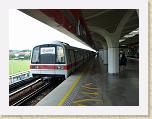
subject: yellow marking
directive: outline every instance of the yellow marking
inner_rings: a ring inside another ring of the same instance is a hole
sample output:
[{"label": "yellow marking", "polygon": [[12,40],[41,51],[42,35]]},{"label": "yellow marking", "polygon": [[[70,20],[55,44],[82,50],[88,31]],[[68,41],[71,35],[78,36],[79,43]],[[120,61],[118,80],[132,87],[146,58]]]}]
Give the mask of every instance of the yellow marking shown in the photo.
[{"label": "yellow marking", "polygon": [[86,106],[86,105],[78,103],[78,106]]},{"label": "yellow marking", "polygon": [[100,95],[96,92],[80,92],[83,94],[96,95]]},{"label": "yellow marking", "polygon": [[81,75],[78,76],[78,77],[72,85],[68,91],[64,96],[64,97],[59,101],[58,106],[64,105],[63,104],[72,91],[75,87],[81,78]]},{"label": "yellow marking", "polygon": [[84,88],[91,89],[98,90],[98,88],[96,88],[85,86],[80,86]]},{"label": "yellow marking", "polygon": [[89,83],[87,84],[83,84],[86,85],[90,85],[94,83]]},{"label": "yellow marking", "polygon": [[[83,76],[81,75],[87,72],[87,70],[85,70],[82,74],[78,76],[78,77],[72,85],[68,91],[60,101],[59,100],[58,106],[62,106],[65,101],[70,94],[73,90],[81,78]],[[91,65],[90,64],[90,66],[91,66]]]},{"label": "yellow marking", "polygon": [[83,100],[78,100],[73,102],[73,103],[77,103],[89,101],[102,102],[103,102],[103,100],[95,99],[81,99]]}]

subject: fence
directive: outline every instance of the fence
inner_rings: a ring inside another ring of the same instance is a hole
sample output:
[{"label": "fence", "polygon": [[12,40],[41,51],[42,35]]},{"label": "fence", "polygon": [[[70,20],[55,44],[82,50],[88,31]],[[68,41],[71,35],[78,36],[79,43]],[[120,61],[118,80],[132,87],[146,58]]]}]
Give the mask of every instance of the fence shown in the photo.
[{"label": "fence", "polygon": [[15,74],[9,76],[9,85],[13,84],[14,83],[18,82],[22,80],[24,80],[30,77],[30,71],[25,71],[27,72],[23,72]]}]

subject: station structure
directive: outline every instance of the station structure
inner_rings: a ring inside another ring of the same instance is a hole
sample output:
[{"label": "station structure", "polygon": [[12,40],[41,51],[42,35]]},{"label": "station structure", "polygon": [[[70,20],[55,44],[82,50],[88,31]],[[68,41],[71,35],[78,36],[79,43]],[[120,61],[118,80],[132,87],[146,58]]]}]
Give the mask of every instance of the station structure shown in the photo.
[{"label": "station structure", "polygon": [[[65,34],[78,41],[81,41],[94,49],[99,53],[99,57],[91,60],[91,62],[88,62],[85,67],[81,69],[81,73],[76,73],[70,76],[66,80],[40,101],[37,105],[40,106],[68,105],[77,106],[93,106],[110,105],[139,106],[139,23],[138,10],[134,9],[20,9],[20,11],[32,17]],[[122,53],[125,53],[128,61],[126,69],[122,71],[120,65],[120,58]]]}]

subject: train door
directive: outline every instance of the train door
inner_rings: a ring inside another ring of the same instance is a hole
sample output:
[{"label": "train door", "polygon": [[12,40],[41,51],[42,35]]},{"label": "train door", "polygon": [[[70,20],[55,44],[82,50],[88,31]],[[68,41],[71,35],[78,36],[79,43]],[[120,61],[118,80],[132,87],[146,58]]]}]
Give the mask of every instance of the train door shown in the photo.
[{"label": "train door", "polygon": [[77,51],[77,57],[76,60],[78,69],[80,66],[80,58],[79,51]]},{"label": "train door", "polygon": [[72,50],[70,50],[70,54],[71,62],[71,67],[70,71],[71,73],[75,71],[75,64],[74,51]]},{"label": "train door", "polygon": [[75,49],[74,53],[75,65],[75,70],[77,70],[77,51]]},{"label": "train door", "polygon": [[82,50],[80,50],[79,54],[81,61],[80,59],[80,64],[82,67],[83,63],[83,55]]},{"label": "train door", "polygon": [[67,69],[68,77],[70,75],[71,63],[70,50],[68,48],[67,53]]},{"label": "train door", "polygon": [[84,65],[85,63],[85,51],[82,50],[83,62]]}]

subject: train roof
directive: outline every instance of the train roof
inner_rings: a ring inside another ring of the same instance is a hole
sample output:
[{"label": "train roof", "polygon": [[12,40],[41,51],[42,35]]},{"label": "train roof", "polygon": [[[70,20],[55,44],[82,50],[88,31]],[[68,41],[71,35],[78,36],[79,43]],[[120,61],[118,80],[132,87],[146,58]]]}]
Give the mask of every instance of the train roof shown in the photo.
[{"label": "train roof", "polygon": [[[67,43],[55,40],[56,41],[50,41],[49,43],[38,45],[37,46],[45,45],[48,44],[61,45],[69,49],[76,49],[90,51],[85,49],[84,49],[71,46],[68,44]],[[35,45],[35,47],[36,47],[36,46]]]}]

